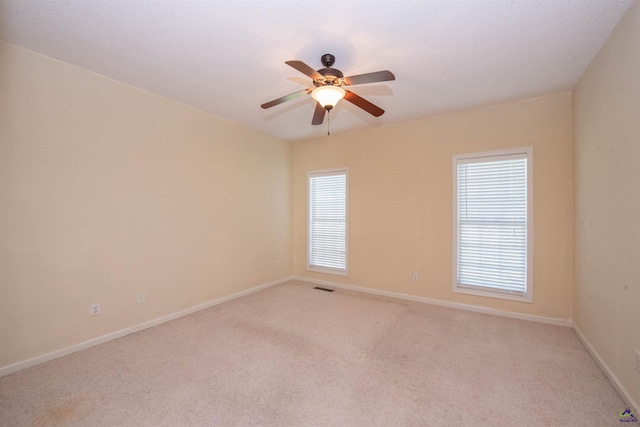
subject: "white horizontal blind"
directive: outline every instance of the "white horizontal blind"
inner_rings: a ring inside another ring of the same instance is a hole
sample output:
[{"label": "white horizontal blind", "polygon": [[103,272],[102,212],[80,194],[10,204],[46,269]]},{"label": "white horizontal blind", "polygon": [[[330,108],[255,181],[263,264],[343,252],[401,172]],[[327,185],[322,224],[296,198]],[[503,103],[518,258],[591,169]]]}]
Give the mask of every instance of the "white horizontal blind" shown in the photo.
[{"label": "white horizontal blind", "polygon": [[346,272],[347,198],[347,174],[345,169],[340,171],[309,173],[309,252],[308,256],[309,268],[313,269],[330,270],[337,272]]},{"label": "white horizontal blind", "polygon": [[527,154],[523,153],[516,155],[459,159],[457,166],[457,251],[457,287],[477,288],[495,292],[519,295],[527,295],[527,243],[528,239]]}]

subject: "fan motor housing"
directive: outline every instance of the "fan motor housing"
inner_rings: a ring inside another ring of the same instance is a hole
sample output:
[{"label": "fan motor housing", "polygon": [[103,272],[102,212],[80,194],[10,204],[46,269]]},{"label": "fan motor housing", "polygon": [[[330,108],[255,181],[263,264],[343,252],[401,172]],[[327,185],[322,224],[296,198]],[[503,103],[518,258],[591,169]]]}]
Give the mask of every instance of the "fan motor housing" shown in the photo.
[{"label": "fan motor housing", "polygon": [[344,76],[340,70],[332,68],[325,68],[316,71],[324,77],[323,81],[314,81],[314,86],[318,87],[326,85],[330,85],[339,84],[339,79],[342,79]]}]

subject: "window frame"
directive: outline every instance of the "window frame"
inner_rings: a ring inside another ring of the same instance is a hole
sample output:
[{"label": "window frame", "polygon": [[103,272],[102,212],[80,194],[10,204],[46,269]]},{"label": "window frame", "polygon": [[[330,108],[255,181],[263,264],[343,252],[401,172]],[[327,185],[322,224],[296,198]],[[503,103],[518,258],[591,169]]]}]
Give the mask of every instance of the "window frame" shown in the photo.
[{"label": "window frame", "polygon": [[[453,197],[452,229],[453,233],[452,248],[452,291],[456,293],[515,301],[533,303],[533,292],[534,226],[534,189],[533,146],[519,148],[498,150],[455,155],[452,157]],[[525,290],[524,294],[509,293],[487,288],[460,286],[458,282],[458,268],[459,258],[458,235],[459,231],[458,216],[458,165],[461,160],[470,163],[468,159],[478,163],[520,157],[527,158],[526,171],[526,180],[527,223],[526,228],[527,232]]]},{"label": "window frame", "polygon": [[[349,199],[349,167],[343,167],[341,168],[336,168],[308,171],[307,174],[307,270],[314,272],[324,273],[342,276],[348,276],[348,237]],[[333,176],[335,175],[345,175],[345,256],[344,260],[345,266],[344,270],[336,268],[311,266],[312,234],[311,187],[311,178],[315,176]]]}]

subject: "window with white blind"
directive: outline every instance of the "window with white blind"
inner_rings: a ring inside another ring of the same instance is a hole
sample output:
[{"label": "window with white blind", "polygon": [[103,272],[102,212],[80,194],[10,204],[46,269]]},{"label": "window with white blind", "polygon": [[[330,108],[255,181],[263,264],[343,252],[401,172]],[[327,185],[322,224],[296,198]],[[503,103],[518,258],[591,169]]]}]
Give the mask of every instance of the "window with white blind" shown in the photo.
[{"label": "window with white blind", "polygon": [[309,202],[308,255],[308,270],[343,275],[347,275],[347,181],[348,173],[347,169],[310,172],[308,176]]},{"label": "window with white blind", "polygon": [[456,292],[529,302],[533,301],[532,284],[532,236],[533,214],[532,201],[533,188],[532,171],[532,148],[453,156],[454,201],[453,290]]}]

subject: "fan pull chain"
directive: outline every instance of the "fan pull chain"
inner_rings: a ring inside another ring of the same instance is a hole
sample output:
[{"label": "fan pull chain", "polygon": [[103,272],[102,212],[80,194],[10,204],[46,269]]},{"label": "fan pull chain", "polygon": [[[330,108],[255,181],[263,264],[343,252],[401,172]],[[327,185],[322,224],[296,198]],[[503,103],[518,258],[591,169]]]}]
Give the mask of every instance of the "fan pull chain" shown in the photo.
[{"label": "fan pull chain", "polygon": [[330,110],[328,110],[327,113],[327,118],[328,130],[327,134],[329,137],[330,133]]}]

